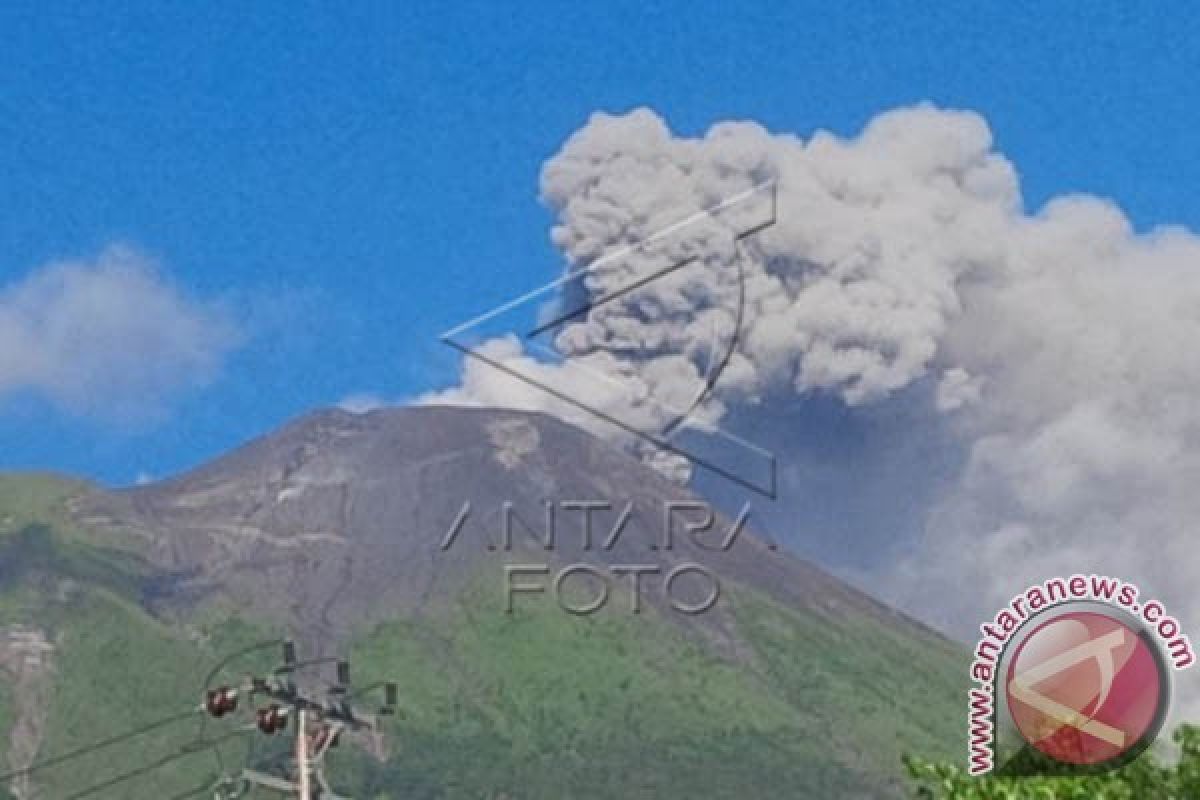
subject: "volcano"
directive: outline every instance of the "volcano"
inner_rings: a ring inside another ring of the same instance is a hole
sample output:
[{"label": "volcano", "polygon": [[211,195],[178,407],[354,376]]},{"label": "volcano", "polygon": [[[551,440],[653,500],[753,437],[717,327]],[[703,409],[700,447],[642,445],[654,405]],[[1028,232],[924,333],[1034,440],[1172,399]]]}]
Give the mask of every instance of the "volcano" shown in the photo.
[{"label": "volcano", "polygon": [[[207,667],[250,641],[287,635],[309,656],[349,654],[357,674],[398,681],[402,712],[366,752],[347,747],[330,770],[344,795],[375,798],[720,798],[741,796],[835,798],[901,796],[902,754],[945,757],[959,750],[965,653],[959,646],[776,546],[754,531],[753,509],[733,518],[711,511],[703,499],[593,436],[549,416],[487,409],[416,407],[359,413],[315,411],[192,471],[155,484],[113,491],[58,477],[10,474],[0,479],[0,620],[10,643],[40,643],[38,669],[0,651],[0,724],[8,733],[8,759],[15,769],[171,711],[195,698]],[[162,775],[127,781],[113,798],[160,798],[220,775],[231,759],[269,760],[270,750],[254,743],[234,756],[199,756]],[[111,753],[87,767],[41,771],[11,784],[16,797],[62,797],[120,770]],[[191,734],[186,730],[159,737],[163,748]]]}]

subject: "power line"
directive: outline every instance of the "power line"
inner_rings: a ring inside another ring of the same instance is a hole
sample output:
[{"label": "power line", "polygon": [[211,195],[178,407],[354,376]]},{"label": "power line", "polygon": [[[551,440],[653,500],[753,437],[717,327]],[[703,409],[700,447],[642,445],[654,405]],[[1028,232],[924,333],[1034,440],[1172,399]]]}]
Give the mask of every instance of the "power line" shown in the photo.
[{"label": "power line", "polygon": [[[0,783],[69,762],[203,714],[203,720],[195,739],[168,755],[76,792],[63,800],[80,800],[209,750],[216,756],[219,773],[218,783],[189,790],[171,800],[184,800],[224,786],[265,786],[291,795],[300,800],[310,800],[314,785],[320,787],[321,795],[333,797],[324,773],[324,758],[345,731],[375,730],[375,721],[354,709],[350,701],[368,693],[382,690],[384,700],[377,713],[385,715],[394,713],[397,702],[397,685],[391,681],[375,683],[351,692],[349,662],[330,658],[297,661],[295,645],[291,641],[273,640],[249,646],[222,659],[206,676],[203,704],[183,713],[172,715],[132,730],[43,760],[0,776]],[[233,776],[226,770],[219,745],[225,741],[257,731],[273,736],[289,727],[294,727],[294,780],[275,777],[246,768]],[[248,676],[240,687],[211,687],[213,679],[235,659],[282,644],[283,665],[261,677]],[[206,738],[206,724],[237,711],[243,693],[251,700],[258,695],[270,702],[255,709],[254,724],[220,736]],[[337,664],[337,680],[320,694],[298,688],[292,677],[301,669],[328,663]]]},{"label": "power line", "polygon": [[[356,711],[351,704],[351,697],[382,689],[384,698],[378,713],[385,715],[394,713],[398,692],[396,683],[388,681],[370,685],[355,693],[351,691],[350,665],[348,661],[330,658],[320,658],[303,661],[297,659],[294,645],[288,643],[283,648],[283,665],[265,678],[252,678],[248,693],[266,697],[273,703],[257,712],[258,727],[265,733],[272,734],[282,731],[294,718],[294,778],[283,779],[246,769],[241,776],[248,785],[267,787],[300,800],[311,800],[314,787],[318,787],[323,797],[336,797],[330,789],[324,771],[325,757],[344,731],[374,730],[374,721]],[[328,663],[337,663],[337,681],[321,695],[302,690],[291,678],[300,669]]]},{"label": "power line", "polygon": [[[278,647],[283,649],[285,661],[294,661],[295,646],[288,639],[276,638],[254,643],[227,655],[211,668],[205,677],[203,689],[206,694],[212,689],[212,685],[217,676],[232,663],[237,660],[255,653]],[[197,739],[203,739],[207,732],[208,725],[213,719],[211,714],[203,714],[197,734]],[[213,751],[219,770],[222,774],[226,774],[225,761],[219,747],[214,747]]]},{"label": "power line", "polygon": [[8,781],[12,779],[29,775],[38,771],[76,759],[141,736],[178,722],[193,718],[200,710],[193,709],[187,712],[174,715],[149,724],[132,731],[109,738],[35,763],[25,768],[0,775],[0,782]]},{"label": "power line", "polygon": [[206,784],[173,796],[168,800],[189,800],[194,797],[207,793],[215,791],[215,786],[211,784]]},{"label": "power line", "polygon": [[109,788],[155,771],[182,759],[191,757],[224,741],[254,732],[253,729],[242,729],[225,734],[207,742],[198,742],[149,764],[121,774],[68,796],[63,800],[79,800]]},{"label": "power line", "polygon": [[215,665],[206,676],[204,683],[206,689],[210,687],[212,682],[221,671],[234,661],[254,653],[281,646],[286,648],[289,643],[282,639],[272,639],[253,644],[228,655]]}]

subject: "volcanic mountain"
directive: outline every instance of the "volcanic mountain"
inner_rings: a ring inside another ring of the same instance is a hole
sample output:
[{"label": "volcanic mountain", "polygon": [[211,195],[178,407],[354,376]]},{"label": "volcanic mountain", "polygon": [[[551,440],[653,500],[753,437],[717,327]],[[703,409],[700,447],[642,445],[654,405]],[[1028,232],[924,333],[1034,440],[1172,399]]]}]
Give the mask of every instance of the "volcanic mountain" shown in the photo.
[{"label": "volcanic mountain", "polygon": [[[349,654],[357,676],[398,680],[403,711],[367,749],[345,748],[330,771],[346,795],[375,798],[646,798],[755,796],[833,798],[900,796],[901,754],[950,755],[959,739],[963,654],[956,645],[766,541],[753,532],[753,517],[712,515],[701,499],[611,446],[549,416],[496,410],[425,407],[367,412],[317,411],[182,476],[118,492],[46,476],[12,475],[0,479],[0,621],[9,651],[0,651],[0,726],[8,731],[8,759],[16,769],[193,703],[210,664],[260,638],[292,637],[306,655]],[[270,760],[271,749],[255,743],[234,757],[204,755],[97,796],[161,798],[216,777],[237,759]],[[14,797],[61,797],[122,770],[111,752],[84,768],[48,769],[12,782]],[[187,729],[155,740],[168,749],[194,734]]]}]

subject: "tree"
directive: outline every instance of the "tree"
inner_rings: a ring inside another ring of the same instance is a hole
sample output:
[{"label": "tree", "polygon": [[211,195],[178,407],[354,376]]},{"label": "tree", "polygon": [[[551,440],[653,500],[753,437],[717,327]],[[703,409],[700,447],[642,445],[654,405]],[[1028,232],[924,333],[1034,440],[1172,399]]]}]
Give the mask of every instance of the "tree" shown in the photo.
[{"label": "tree", "polygon": [[1178,762],[1167,763],[1149,750],[1127,765],[1106,774],[1085,776],[1055,775],[1032,777],[991,776],[975,779],[958,767],[906,757],[905,764],[913,787],[914,797],[923,800],[1193,800],[1200,797],[1200,727],[1185,724],[1172,736],[1180,751]]}]

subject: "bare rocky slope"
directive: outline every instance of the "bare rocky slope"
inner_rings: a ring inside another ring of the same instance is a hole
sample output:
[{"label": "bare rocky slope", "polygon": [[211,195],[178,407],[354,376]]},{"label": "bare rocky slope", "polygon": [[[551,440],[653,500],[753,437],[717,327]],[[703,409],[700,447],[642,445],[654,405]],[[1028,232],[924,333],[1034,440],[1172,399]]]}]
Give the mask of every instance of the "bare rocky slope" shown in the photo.
[{"label": "bare rocky slope", "polygon": [[[791,607],[865,616],[916,637],[937,638],[929,630],[769,543],[753,531],[753,516],[740,526],[718,513],[709,531],[689,535],[687,524],[702,522],[709,506],[699,497],[588,434],[547,415],[479,409],[418,407],[354,414],[337,410],[315,412],[204,466],[167,481],[133,489],[86,494],[73,502],[72,512],[85,528],[140,538],[140,549],[163,574],[149,598],[161,603],[197,601],[217,592],[276,620],[333,640],[380,620],[415,612],[457,592],[484,569],[502,594],[502,561],[506,528],[512,531],[513,551],[527,554],[554,529],[554,550],[533,555],[560,565],[571,563],[656,565],[665,573],[682,562],[705,564],[720,578],[747,585]],[[700,592],[708,585],[699,578],[676,583],[681,597]],[[469,513],[448,548],[445,541],[466,505]],[[604,546],[623,515],[627,518],[613,547]],[[592,547],[585,546],[585,516],[591,517]],[[648,578],[645,600],[662,599]],[[673,550],[662,547],[668,524],[672,531]]]}]

